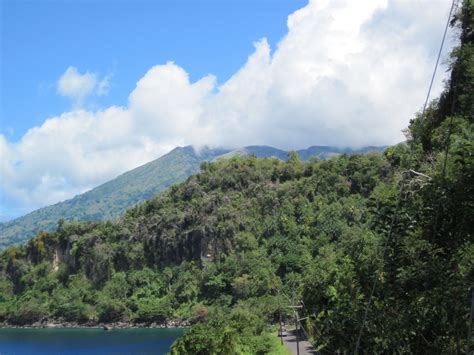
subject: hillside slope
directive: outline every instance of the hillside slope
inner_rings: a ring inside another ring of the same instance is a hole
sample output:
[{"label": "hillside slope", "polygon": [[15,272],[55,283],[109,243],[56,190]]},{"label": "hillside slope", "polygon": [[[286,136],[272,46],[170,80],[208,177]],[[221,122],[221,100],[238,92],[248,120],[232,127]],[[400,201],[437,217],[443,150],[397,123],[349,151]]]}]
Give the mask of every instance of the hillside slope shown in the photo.
[{"label": "hillside slope", "polygon": [[[386,148],[386,146],[373,146],[363,147],[359,149],[343,148],[328,146],[311,146],[310,148],[295,150],[301,160],[308,160],[312,157],[317,157],[321,159],[328,159],[343,154],[359,154],[367,153],[371,151],[378,152],[383,152]],[[287,159],[289,152],[274,147],[254,145],[250,146],[239,148],[217,157],[212,160],[216,161],[235,157],[248,157],[253,156],[260,158],[274,157],[283,160]]]},{"label": "hillside slope", "polygon": [[[124,322],[130,325],[160,323],[170,320],[187,320],[196,324],[173,348],[174,354],[197,354],[218,353],[223,347],[247,353],[265,352],[268,347],[268,324],[278,322],[279,305],[284,305],[283,317],[290,321],[292,314],[287,311],[288,295],[295,293],[303,302],[302,316],[318,315],[304,326],[326,353],[349,351],[353,349],[375,273],[382,267],[385,275],[379,281],[362,346],[369,353],[383,353],[393,349],[409,353],[451,353],[464,325],[469,303],[466,295],[470,285],[469,263],[474,249],[465,225],[459,224],[451,232],[450,247],[442,237],[431,243],[422,237],[436,199],[420,210],[423,195],[413,196],[403,201],[403,211],[395,225],[397,237],[389,246],[388,257],[384,259],[382,249],[395,207],[401,168],[397,162],[406,158],[407,146],[396,146],[384,154],[344,155],[328,160],[300,161],[294,153],[286,162],[275,158],[235,158],[204,164],[200,173],[128,211],[122,218],[111,222],[65,222],[54,233],[40,233],[25,246],[8,248],[0,257],[0,321],[18,325],[51,322],[71,322],[75,324],[96,325],[102,322]],[[465,202],[459,201],[458,208],[449,210],[463,219],[470,218]],[[444,314],[460,320],[453,325]],[[429,277],[429,287],[421,282]],[[458,338],[461,349],[466,343]]]},{"label": "hillside slope", "polygon": [[87,221],[113,219],[119,216],[127,209],[150,198],[159,192],[199,171],[200,164],[204,161],[211,159],[228,151],[223,149],[204,149],[197,154],[191,146],[176,148],[167,154],[155,160],[121,175],[114,179],[69,200],[36,210],[26,215],[6,223],[0,224],[0,249],[12,244],[20,243],[30,238],[40,230],[50,231],[56,228],[59,219]]},{"label": "hillside slope", "polygon": [[[110,220],[118,217],[129,208],[152,197],[157,193],[176,183],[183,181],[189,176],[198,172],[202,161],[221,159],[227,159],[234,156],[276,157],[282,160],[287,158],[289,152],[275,148],[266,146],[250,146],[231,151],[222,148],[214,149],[204,148],[197,152],[190,146],[176,148],[167,154],[155,160],[121,175],[114,179],[69,200],[39,209],[19,218],[0,224],[0,250],[10,245],[24,242],[36,234],[39,230],[50,231],[56,229],[59,219],[84,221],[105,220]],[[334,148],[336,147],[313,147],[297,152],[305,160],[314,155],[324,159],[343,152],[358,152],[355,150]],[[372,148],[379,151],[384,148]],[[362,153],[369,148],[362,148]]]}]

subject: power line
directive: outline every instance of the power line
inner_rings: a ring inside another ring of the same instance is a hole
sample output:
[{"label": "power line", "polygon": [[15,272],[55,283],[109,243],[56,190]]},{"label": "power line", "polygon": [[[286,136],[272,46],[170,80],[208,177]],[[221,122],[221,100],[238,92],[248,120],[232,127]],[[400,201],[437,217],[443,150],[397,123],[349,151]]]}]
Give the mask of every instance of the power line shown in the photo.
[{"label": "power line", "polygon": [[443,35],[440,47],[438,53],[437,58],[431,79],[429,87],[426,98],[424,104],[421,117],[423,118],[425,113],[426,108],[428,103],[432,88],[436,75],[437,70],[442,53],[447,33],[451,19],[453,11],[456,6],[457,1],[453,0],[451,6],[447,21]]},{"label": "power line", "polygon": [[[445,147],[442,168],[441,180],[441,184],[442,188],[445,187],[446,178],[447,164],[451,142],[451,137],[453,126],[455,106],[457,94],[457,76],[458,74],[456,65],[454,65],[452,73],[451,83],[452,89],[452,93],[450,113],[448,128],[445,140]],[[471,300],[469,316],[469,322],[468,329],[466,350],[466,354],[470,354],[470,350],[472,331],[472,323],[474,315],[474,286],[471,286],[470,290],[471,294]],[[438,199],[434,222],[433,239],[437,239],[438,230],[438,226],[439,212],[441,208],[442,200]],[[453,0],[453,4],[451,12],[455,3],[455,0]],[[444,41],[445,34],[443,38]],[[466,16],[466,13],[463,15]],[[425,106],[426,108],[426,101]]]},{"label": "power line", "polygon": [[[456,0],[453,0],[451,6],[445,27],[437,58],[424,104],[421,117],[423,119],[429,99],[441,56],[453,11],[456,5]],[[364,312],[363,320],[359,332],[354,352],[354,354],[358,354],[360,343],[370,307],[371,307],[373,297],[379,277],[379,270],[375,273],[374,279],[370,294]],[[388,235],[385,241],[382,256],[382,263],[385,258],[386,251],[390,240],[392,236],[393,228],[398,215],[403,188],[404,176],[402,178],[400,189],[397,200],[395,211],[393,215]],[[443,177],[446,169],[446,161],[449,150],[449,140],[445,153],[445,160],[443,166]],[[451,132],[452,114],[451,114],[449,130],[448,131],[448,141],[450,138]],[[452,111],[454,110],[454,94],[453,96]]]},{"label": "power line", "polygon": [[[373,297],[379,276],[379,272],[378,270],[374,276],[374,279],[369,298],[365,307],[363,320],[359,332],[354,353],[354,354],[358,354],[360,342],[367,318],[369,309],[371,305]],[[391,223],[388,235],[385,241],[382,256],[382,263],[385,258],[385,255],[388,247],[389,241],[392,235],[394,225],[398,215],[398,211],[400,204],[402,194],[403,186],[403,177],[402,179],[400,189],[398,196],[395,211]]]}]

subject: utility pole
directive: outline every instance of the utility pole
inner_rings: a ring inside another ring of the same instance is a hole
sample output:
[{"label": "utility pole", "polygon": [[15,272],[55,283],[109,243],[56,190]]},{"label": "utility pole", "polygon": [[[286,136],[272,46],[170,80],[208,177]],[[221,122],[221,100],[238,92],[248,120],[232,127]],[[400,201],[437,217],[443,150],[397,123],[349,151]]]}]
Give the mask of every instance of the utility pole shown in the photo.
[{"label": "utility pole", "polygon": [[288,307],[293,309],[295,325],[296,328],[295,333],[296,340],[297,346],[297,355],[299,355],[299,335],[298,322],[299,322],[297,309],[300,308],[302,308],[302,305],[291,305]]},{"label": "utility pole", "polygon": [[472,293],[471,298],[471,305],[470,314],[468,331],[467,344],[467,350],[466,354],[470,354],[471,337],[472,331],[472,324],[474,316],[474,288],[473,286],[471,293]]},{"label": "utility pole", "polygon": [[281,343],[281,347],[282,346],[284,345],[283,336],[283,330],[282,311],[282,305],[280,289],[277,287],[275,287],[278,297],[279,311],[279,335]]},{"label": "utility pole", "polygon": [[295,320],[296,330],[295,337],[296,335],[297,349],[297,355],[299,355],[299,342],[298,325],[298,321],[296,311],[295,313]]},{"label": "utility pole", "polygon": [[295,316],[296,330],[296,334],[297,350],[297,355],[299,355],[299,339],[298,322],[298,315],[296,311],[295,312]]},{"label": "utility pole", "polygon": [[282,317],[281,304],[281,300],[279,300],[279,333],[282,347],[283,345],[283,340],[282,323]]},{"label": "utility pole", "polygon": [[296,300],[296,295],[295,280],[292,280],[291,284],[293,284],[292,291],[292,296],[290,301],[290,305],[288,307],[292,309],[293,311],[294,318],[295,324],[295,335],[297,346],[297,355],[299,355],[299,336],[298,321],[299,323],[297,309],[303,307],[301,303],[297,303]]}]

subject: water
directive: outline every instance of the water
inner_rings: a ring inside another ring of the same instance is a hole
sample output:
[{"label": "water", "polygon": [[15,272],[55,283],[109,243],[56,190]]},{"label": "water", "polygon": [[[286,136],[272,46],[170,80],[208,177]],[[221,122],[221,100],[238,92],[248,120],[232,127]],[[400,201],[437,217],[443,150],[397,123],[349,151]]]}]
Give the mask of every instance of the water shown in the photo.
[{"label": "water", "polygon": [[166,354],[176,338],[183,334],[184,329],[115,329],[107,332],[101,329],[91,329],[77,328],[75,329],[0,329],[0,355],[21,354],[143,354]]}]

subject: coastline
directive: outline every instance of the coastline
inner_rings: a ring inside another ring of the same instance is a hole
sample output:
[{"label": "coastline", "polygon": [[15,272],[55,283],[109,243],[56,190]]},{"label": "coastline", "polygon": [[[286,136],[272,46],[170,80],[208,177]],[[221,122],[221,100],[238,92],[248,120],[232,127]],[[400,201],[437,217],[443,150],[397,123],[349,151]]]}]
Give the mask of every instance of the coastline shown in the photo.
[{"label": "coastline", "polygon": [[187,320],[169,320],[162,323],[137,323],[119,322],[105,323],[87,322],[83,323],[62,321],[44,321],[21,325],[15,324],[11,324],[7,322],[0,322],[0,329],[10,328],[13,329],[63,329],[67,328],[76,329],[81,328],[102,329],[106,330],[119,329],[139,329],[143,328],[154,329],[179,328],[189,328],[192,324]]}]

